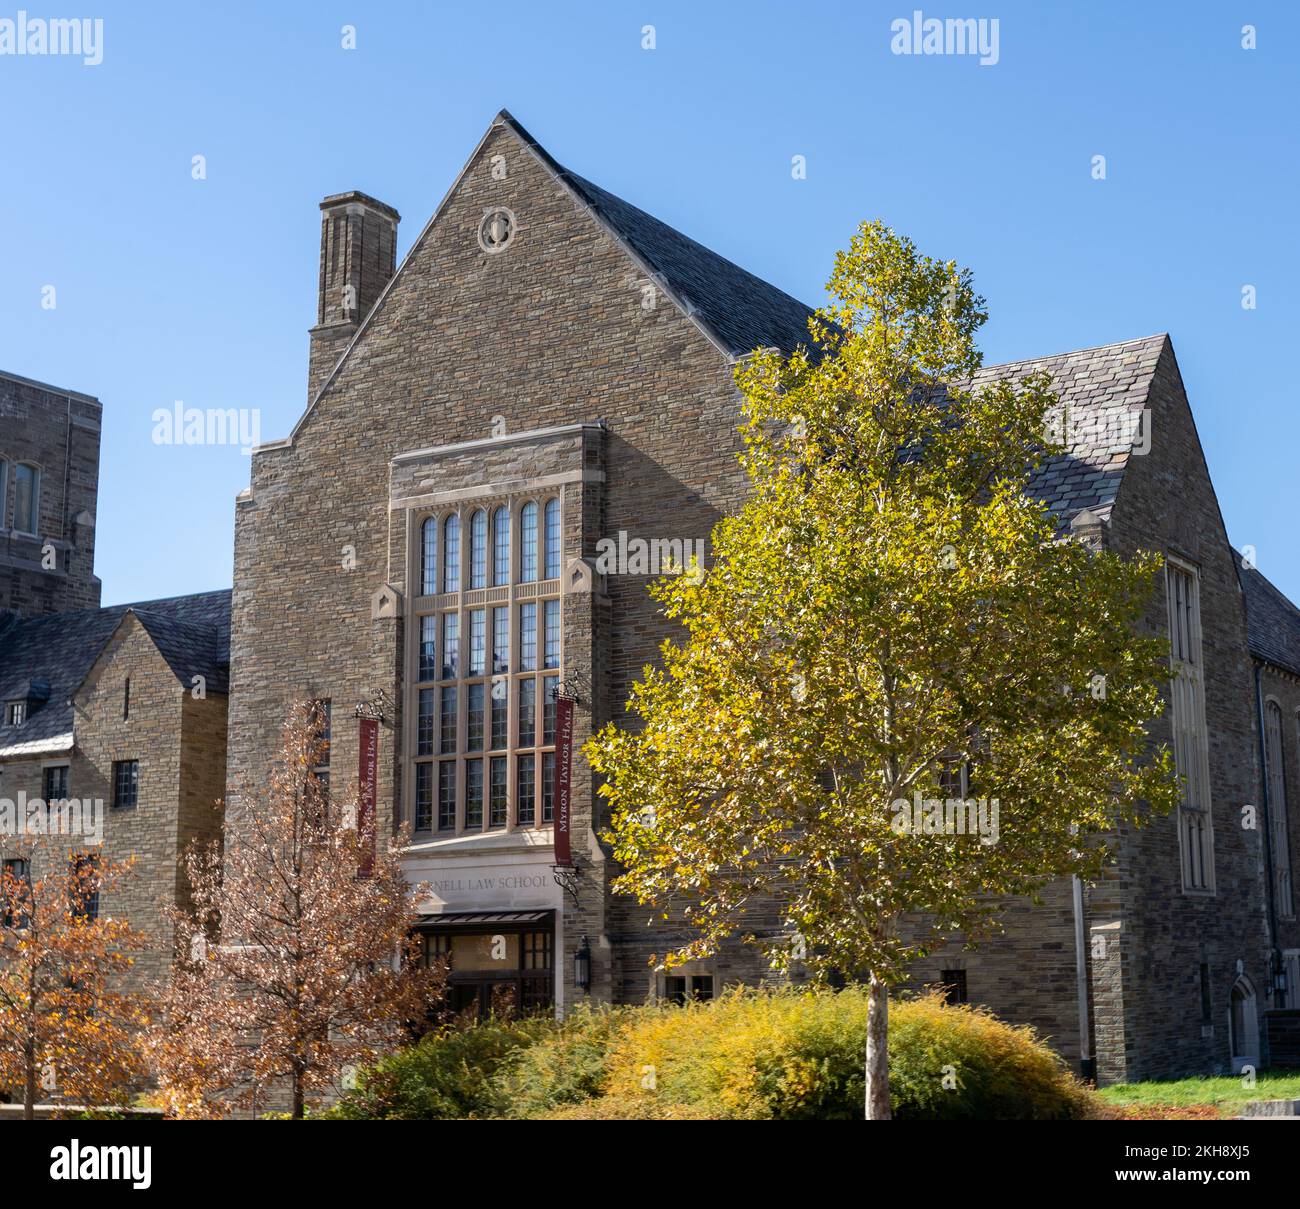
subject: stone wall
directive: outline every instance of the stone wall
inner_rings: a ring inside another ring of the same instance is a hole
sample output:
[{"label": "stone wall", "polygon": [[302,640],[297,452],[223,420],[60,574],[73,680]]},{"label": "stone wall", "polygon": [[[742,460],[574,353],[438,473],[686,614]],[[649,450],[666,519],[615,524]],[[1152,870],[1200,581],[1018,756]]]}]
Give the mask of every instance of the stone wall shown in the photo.
[{"label": "stone wall", "polygon": [[[507,433],[603,420],[605,485],[601,493],[564,489],[565,559],[593,556],[600,536],[707,538],[716,520],[740,499],[738,398],[726,359],[666,297],[648,311],[636,266],[508,129],[494,128],[438,217],[420,241],[351,354],[288,442],[254,454],[251,490],[237,505],[230,731],[230,780],[233,812],[241,778],[255,776],[273,752],[278,721],[294,698],[333,699],[335,791],[356,792],[357,738],[350,707],[381,689],[400,702],[401,620],[371,618],[370,597],[383,582],[406,591],[404,566],[390,539],[390,460],[399,453],[490,437],[499,415]],[[601,691],[577,705],[576,738],[580,742],[609,716],[620,717],[629,686],[669,631],[646,594],[647,576],[608,579],[606,596],[564,606],[565,674]],[[626,981],[621,956],[600,946],[600,935],[644,931],[644,912],[605,901],[604,878],[590,874],[597,857],[592,775],[579,755],[574,772],[574,826],[589,863],[557,960],[567,982],[573,949],[585,927],[594,947],[593,992],[607,996]],[[485,208],[508,205],[519,219],[518,232],[505,252],[491,256],[478,245],[477,230]],[[392,825],[401,713],[381,730],[380,814]],[[626,980],[644,984],[643,958],[632,952]],[[496,154],[505,156],[507,179],[493,180],[488,162]],[[344,569],[344,546],[356,551],[356,570]]]},{"label": "stone wall", "polygon": [[[1199,569],[1207,734],[1209,741],[1215,887],[1213,895],[1183,891],[1176,817],[1172,815],[1121,835],[1118,858],[1119,958],[1123,1003],[1114,1005],[1119,1017],[1099,1013],[1098,1027],[1110,1040],[1101,1055],[1100,1076],[1111,1082],[1227,1069],[1229,992],[1240,973],[1254,983],[1260,1012],[1268,1006],[1263,830],[1243,827],[1243,806],[1259,802],[1258,740],[1254,720],[1251,665],[1247,650],[1242,595],[1223,523],[1171,345],[1165,342],[1148,401],[1152,414],[1150,453],[1130,459],[1110,528],[1109,545],[1126,554],[1143,548],[1179,556]],[[1153,630],[1167,634],[1167,600],[1162,576],[1146,621]],[[1211,1003],[1208,1023],[1202,1024],[1200,965],[1208,966]],[[1151,733],[1155,742],[1170,742],[1169,711]]]},{"label": "stone wall", "polygon": [[[0,509],[0,611],[10,608],[25,616],[95,607],[100,604],[100,582],[93,569],[99,458],[101,406],[97,399],[0,373],[0,459],[8,463]],[[33,464],[40,470],[39,533],[32,535],[15,532],[14,466],[19,463]],[[53,548],[55,567],[47,570],[42,565],[45,544]]]},{"label": "stone wall", "polygon": [[[138,620],[128,613],[97,661],[77,697],[77,745],[87,783],[70,785],[70,792],[80,796],[91,794],[105,802],[105,855],[112,860],[135,859],[134,867],[117,891],[101,897],[101,914],[123,916],[149,937],[149,950],[138,955],[130,986],[143,991],[165,976],[171,961],[171,939],[164,913],[175,902],[177,857],[177,805],[182,793],[182,686]],[[134,809],[115,808],[112,782],[114,761],[139,760],[138,797]],[[130,710],[124,718],[125,680],[130,680]]]}]

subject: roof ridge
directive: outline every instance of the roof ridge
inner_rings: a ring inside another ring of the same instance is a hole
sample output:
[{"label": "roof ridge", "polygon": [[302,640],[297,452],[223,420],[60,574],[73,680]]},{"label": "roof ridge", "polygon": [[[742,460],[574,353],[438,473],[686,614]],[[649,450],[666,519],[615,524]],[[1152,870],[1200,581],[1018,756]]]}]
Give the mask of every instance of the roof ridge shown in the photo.
[{"label": "roof ridge", "polygon": [[560,168],[561,173],[577,184],[581,191],[594,190],[611,198],[671,232],[676,236],[713,257],[720,260],[761,285],[780,294],[808,310],[811,315],[817,310],[790,293],[683,231],[632,202],[566,168]]},{"label": "roof ridge", "polygon": [[153,598],[143,601],[125,602],[119,605],[100,606],[106,608],[124,607],[137,611],[151,605],[170,603],[202,597],[225,595],[233,593],[233,588],[224,588],[192,593],[184,593],[167,597]]},{"label": "roof ridge", "polygon": [[1293,601],[1259,569],[1258,565],[1252,562],[1248,565],[1244,563],[1241,551],[1229,544],[1229,550],[1241,566],[1242,570],[1248,574],[1253,574],[1264,587],[1283,605],[1300,620],[1300,607]]},{"label": "roof ridge", "polygon": [[[734,359],[774,343],[769,339],[746,340],[739,332],[726,330],[743,321],[742,309],[734,295],[721,310],[721,315],[711,315],[707,289],[694,298],[685,287],[683,265],[674,263],[671,247],[650,248],[627,224],[624,217],[612,212],[610,203],[628,210],[672,240],[679,240],[714,262],[707,284],[724,292],[727,286],[716,271],[723,267],[741,275],[750,286],[774,295],[800,310],[800,339],[807,339],[807,320],[815,309],[654,215],[562,165],[504,108],[495,120],[510,130],[614,239],[624,253],[632,259],[723,355]],[[768,330],[768,338],[777,333]]]},{"label": "roof ridge", "polygon": [[717,261],[806,312],[801,322],[801,333],[806,334],[806,318],[814,309],[659,219],[562,166],[504,107],[497,113],[382,289],[284,439],[260,442],[254,452],[278,450],[290,447],[369,329],[386,300],[404,276],[488,140],[499,127],[508,130],[591,218],[614,239],[625,255],[642,268],[681,312],[724,357],[734,358],[762,345],[760,340],[738,352],[714,322],[709,321],[693,301],[681,298],[660,267],[655,265],[603,210],[598,201],[583,191],[580,181],[647,219],[678,238],[699,248]]},{"label": "roof ridge", "polygon": [[1003,368],[1035,361],[1044,361],[1089,353],[1121,348],[1130,345],[1145,344],[1155,340],[1166,340],[1170,338],[1167,330],[1142,337],[1073,349],[1069,349],[1054,353],[1026,357],[982,365],[981,371]]}]

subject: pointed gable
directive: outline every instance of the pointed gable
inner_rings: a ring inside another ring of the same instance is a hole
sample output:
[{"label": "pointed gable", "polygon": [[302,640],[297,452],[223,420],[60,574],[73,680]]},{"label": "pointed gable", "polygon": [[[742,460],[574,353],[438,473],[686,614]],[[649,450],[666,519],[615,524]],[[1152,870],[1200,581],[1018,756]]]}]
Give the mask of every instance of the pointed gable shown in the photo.
[{"label": "pointed gable", "polygon": [[603,189],[557,163],[506,110],[498,116],[594,213],[624,247],[686,312],[706,329],[715,343],[733,357],[745,356],[758,348],[776,347],[788,355],[801,343],[809,343],[808,321],[813,309],[619,197]]},{"label": "pointed gable", "polygon": [[1238,551],[1231,550],[1245,601],[1249,650],[1254,658],[1300,677],[1300,609],[1261,573],[1255,566],[1247,564]]},{"label": "pointed gable", "polygon": [[177,678],[189,685],[187,674],[209,674],[209,692],[225,692],[228,675],[231,591],[226,590],[125,605],[44,616],[15,622],[0,634],[0,701],[16,699],[33,681],[46,685],[46,699],[31,712],[22,727],[0,731],[0,757],[9,758],[50,750],[64,750],[72,744],[74,720],[72,701],[129,612],[141,621]]},{"label": "pointed gable", "polygon": [[[807,324],[813,309],[629,203],[562,166],[505,109],[498,114],[331,371],[289,437],[290,444],[318,402],[350,360],[360,354],[368,332],[395,291],[414,270],[423,246],[465,179],[495,135],[506,131],[572,199],[576,211],[592,219],[627,257],[630,269],[659,287],[673,305],[684,314],[725,358],[741,357],[761,347],[775,347],[787,353],[809,340]],[[282,443],[269,441],[264,447],[273,448]]]},{"label": "pointed gable", "polygon": [[1147,404],[1159,360],[1169,341],[1165,334],[1045,357],[985,367],[976,378],[976,385],[1021,378],[1032,372],[1047,372],[1064,411],[1063,428],[1066,451],[1046,460],[1035,472],[1030,485],[1035,497],[1044,500],[1063,523],[1068,523],[1084,508],[1100,521],[1109,520],[1136,440],[1142,436],[1142,413]]}]

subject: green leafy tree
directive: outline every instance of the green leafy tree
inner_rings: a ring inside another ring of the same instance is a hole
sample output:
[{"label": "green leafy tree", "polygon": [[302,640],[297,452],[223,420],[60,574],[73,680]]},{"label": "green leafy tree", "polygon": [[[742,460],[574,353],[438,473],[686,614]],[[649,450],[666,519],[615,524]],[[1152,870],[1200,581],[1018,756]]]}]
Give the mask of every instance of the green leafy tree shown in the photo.
[{"label": "green leafy tree", "polygon": [[743,465],[751,486],[747,504],[715,528],[709,573],[666,577],[651,589],[666,615],[685,623],[685,639],[663,645],[662,668],[647,668],[628,701],[641,726],[603,729],[586,748],[612,807],[610,840],[623,870],[615,887],[689,923],[697,939],[660,959],[668,965],[706,955],[737,931],[748,905],[777,897],[787,934],[765,942],[779,968],[800,960],[815,977],[837,970],[869,982],[866,1117],[888,1118],[887,992],[930,947],[956,934],[973,941],[996,927],[998,896],[1031,895],[1062,875],[1098,876],[1113,829],[1174,805],[1178,792],[1168,752],[1151,748],[1145,726],[1161,712],[1168,647],[1139,629],[1160,560],[1147,554],[1130,561],[1071,537],[1030,489],[1033,468],[1058,451],[1059,404],[1046,375],[972,385],[981,360],[974,338],[987,316],[967,270],[922,256],[910,241],[877,223],[864,224],[836,260],[829,287],[834,303],[809,323],[815,352],[757,352],[735,371],[745,402]]}]

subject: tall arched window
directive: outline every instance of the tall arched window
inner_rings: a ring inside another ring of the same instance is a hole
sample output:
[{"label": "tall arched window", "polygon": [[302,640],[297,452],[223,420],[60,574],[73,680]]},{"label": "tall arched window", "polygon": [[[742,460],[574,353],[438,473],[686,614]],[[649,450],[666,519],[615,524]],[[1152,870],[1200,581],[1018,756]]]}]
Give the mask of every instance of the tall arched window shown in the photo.
[{"label": "tall arched window", "polygon": [[510,513],[508,507],[502,506],[496,509],[493,515],[494,553],[494,567],[493,582],[494,586],[508,585],[510,569]]},{"label": "tall arched window", "polygon": [[443,566],[443,592],[460,591],[460,523],[459,516],[453,513],[447,517],[444,524]]},{"label": "tall arched window", "polygon": [[15,492],[14,529],[21,532],[33,534],[37,533],[39,516],[39,470],[35,466],[19,463],[15,469]]},{"label": "tall arched window", "polygon": [[1277,914],[1283,918],[1292,918],[1294,914],[1291,865],[1288,835],[1288,817],[1281,709],[1276,702],[1270,701],[1265,706],[1265,756],[1267,764],[1269,829],[1273,872],[1273,887]]},{"label": "tall arched window", "polygon": [[436,518],[429,517],[422,523],[422,550],[421,595],[433,595],[437,589],[437,535],[438,523]]},{"label": "tall arched window", "polygon": [[487,513],[482,509],[477,509],[471,516],[471,561],[469,586],[471,590],[486,588],[487,532]]},{"label": "tall arched window", "polygon": [[520,579],[524,583],[536,581],[538,568],[538,508],[536,503],[530,502],[524,505],[521,511],[521,531],[520,542],[521,556]]},{"label": "tall arched window", "polygon": [[544,579],[557,579],[560,574],[561,551],[560,504],[558,499],[552,499],[545,505],[545,556]]}]

